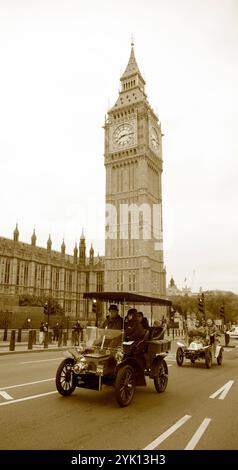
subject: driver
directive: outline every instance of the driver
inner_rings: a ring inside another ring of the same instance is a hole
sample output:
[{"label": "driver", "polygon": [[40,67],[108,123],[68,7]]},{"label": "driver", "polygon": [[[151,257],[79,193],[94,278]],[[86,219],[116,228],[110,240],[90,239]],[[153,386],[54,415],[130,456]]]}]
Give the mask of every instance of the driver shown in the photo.
[{"label": "driver", "polygon": [[201,324],[199,320],[197,318],[195,321],[194,329],[190,330],[189,329],[188,335],[189,333],[189,342],[196,338],[197,337],[198,338],[199,336],[199,339],[207,337],[206,336],[206,329]]},{"label": "driver", "polygon": [[121,330],[123,327],[123,320],[121,316],[119,315],[118,310],[118,306],[115,304],[111,304],[109,308],[109,315],[104,322],[102,326],[104,328],[112,329],[116,329]]}]

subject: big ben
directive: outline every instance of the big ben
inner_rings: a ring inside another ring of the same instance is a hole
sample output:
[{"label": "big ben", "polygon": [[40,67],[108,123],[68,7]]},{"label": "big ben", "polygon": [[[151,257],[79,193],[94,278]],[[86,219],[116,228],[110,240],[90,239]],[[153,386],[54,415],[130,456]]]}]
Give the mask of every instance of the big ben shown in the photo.
[{"label": "big ben", "polygon": [[130,56],[126,69],[120,79],[121,87],[118,98],[115,104],[108,112],[105,122],[105,143],[104,160],[106,172],[106,217],[105,240],[105,291],[129,291],[147,295],[164,297],[166,293],[166,278],[163,255],[162,198],[161,178],[163,165],[162,158],[162,137],[161,126],[158,117],[149,104],[145,91],[145,83],[137,64],[134,51],[134,45],[132,42]]}]

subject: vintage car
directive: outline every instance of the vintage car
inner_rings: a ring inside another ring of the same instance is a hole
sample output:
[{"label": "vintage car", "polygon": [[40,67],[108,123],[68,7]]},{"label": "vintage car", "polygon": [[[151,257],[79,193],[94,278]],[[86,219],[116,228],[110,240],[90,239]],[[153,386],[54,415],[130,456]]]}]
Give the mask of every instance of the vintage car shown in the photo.
[{"label": "vintage car", "polygon": [[[147,377],[154,381],[155,390],[160,393],[166,389],[168,381],[168,368],[165,359],[166,354],[170,349],[171,342],[162,338],[164,331],[159,334],[152,326],[146,331],[144,337],[136,341],[125,341],[124,329],[120,330],[114,330],[95,327],[89,327],[84,330],[83,341],[76,347],[68,351],[68,356],[59,366],[56,375],[56,387],[59,393],[64,396],[70,395],[77,387],[101,391],[104,384],[114,386],[116,399],[120,406],[124,407],[130,404],[133,398],[136,386],[145,386]],[[140,303],[170,306],[170,301],[128,293],[113,293],[86,293],[84,298],[121,302],[123,308],[126,301],[134,305]]]},{"label": "vintage car", "polygon": [[217,343],[214,348],[214,344],[208,344],[206,340],[201,337],[197,336],[193,337],[188,346],[181,342],[182,341],[177,342],[178,348],[177,347],[176,357],[177,365],[182,367],[184,358],[190,359],[191,363],[195,363],[195,361],[205,360],[205,364],[206,368],[210,369],[215,358],[218,365],[222,365],[223,352],[223,348],[220,344],[217,338]]}]

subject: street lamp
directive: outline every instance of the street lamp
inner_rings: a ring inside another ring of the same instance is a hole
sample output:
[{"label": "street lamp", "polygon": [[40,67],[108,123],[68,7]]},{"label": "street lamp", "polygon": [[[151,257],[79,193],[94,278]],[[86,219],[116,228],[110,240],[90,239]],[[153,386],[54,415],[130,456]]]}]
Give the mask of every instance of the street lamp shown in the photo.
[{"label": "street lamp", "polygon": [[31,321],[31,318],[27,318],[27,329],[29,329]]}]

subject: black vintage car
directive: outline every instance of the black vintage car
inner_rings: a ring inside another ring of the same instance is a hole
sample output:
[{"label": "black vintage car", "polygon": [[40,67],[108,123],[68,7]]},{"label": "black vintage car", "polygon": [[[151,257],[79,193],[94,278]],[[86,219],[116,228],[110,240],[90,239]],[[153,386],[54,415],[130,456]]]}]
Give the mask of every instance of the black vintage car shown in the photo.
[{"label": "black vintage car", "polygon": [[[168,369],[165,359],[166,354],[170,349],[170,341],[163,339],[164,329],[159,334],[157,329],[151,327],[146,330],[144,337],[137,341],[125,341],[124,329],[120,330],[113,330],[94,327],[89,327],[84,330],[84,337],[79,346],[68,351],[68,357],[59,365],[56,375],[56,386],[59,393],[64,396],[70,395],[76,387],[97,390],[101,390],[103,385],[109,385],[114,386],[117,403],[122,407],[129,405],[133,398],[136,386],[146,386],[146,377],[153,380],[156,391],[161,394],[166,389],[168,380]],[[125,303],[133,305],[142,304],[160,305],[169,306],[172,302],[162,299],[126,293],[99,292],[101,293],[85,293],[84,297],[88,299],[121,303],[124,311]]]}]

